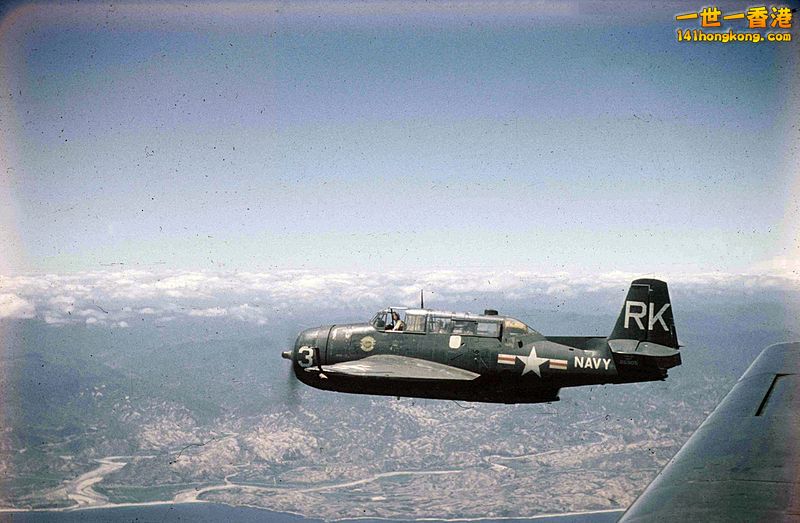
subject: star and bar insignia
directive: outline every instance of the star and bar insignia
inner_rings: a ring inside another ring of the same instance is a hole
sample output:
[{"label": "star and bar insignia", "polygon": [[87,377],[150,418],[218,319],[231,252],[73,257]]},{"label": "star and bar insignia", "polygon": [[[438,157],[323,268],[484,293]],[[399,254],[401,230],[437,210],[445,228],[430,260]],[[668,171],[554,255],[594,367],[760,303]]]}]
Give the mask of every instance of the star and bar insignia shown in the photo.
[{"label": "star and bar insignia", "polygon": [[546,362],[549,362],[549,368],[557,370],[567,370],[568,362],[567,360],[548,358],[542,358],[537,355],[535,346],[531,346],[530,352],[527,356],[523,355],[498,354],[497,363],[507,365],[516,365],[517,360],[521,361],[524,365],[522,376],[530,372],[534,372],[537,376],[541,377],[541,373],[540,366]]}]

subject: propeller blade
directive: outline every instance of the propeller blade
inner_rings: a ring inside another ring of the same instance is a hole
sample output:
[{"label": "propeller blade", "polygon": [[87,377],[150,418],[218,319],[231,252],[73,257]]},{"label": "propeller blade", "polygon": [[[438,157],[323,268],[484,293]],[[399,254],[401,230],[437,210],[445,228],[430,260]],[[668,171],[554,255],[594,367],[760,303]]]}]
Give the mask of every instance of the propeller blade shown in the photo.
[{"label": "propeller blade", "polygon": [[301,403],[301,395],[298,387],[299,381],[294,373],[293,366],[288,367],[287,380],[287,393],[286,402],[289,407],[298,407]]},{"label": "propeller blade", "polygon": [[285,346],[290,347],[290,349],[281,353],[281,356],[285,359],[290,360],[290,364],[286,366],[287,372],[286,395],[287,393],[286,402],[289,407],[296,407],[300,405],[301,401],[301,396],[298,387],[299,381],[294,372],[294,352],[295,340],[292,336],[287,342]]}]

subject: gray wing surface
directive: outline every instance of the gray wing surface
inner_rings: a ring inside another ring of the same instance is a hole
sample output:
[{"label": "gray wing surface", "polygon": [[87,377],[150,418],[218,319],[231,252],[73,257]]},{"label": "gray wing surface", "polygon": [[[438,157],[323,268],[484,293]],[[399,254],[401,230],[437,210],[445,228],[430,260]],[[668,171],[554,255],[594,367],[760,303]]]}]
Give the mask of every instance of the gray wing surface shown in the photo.
[{"label": "gray wing surface", "polygon": [[332,375],[342,375],[362,377],[407,379],[412,380],[473,380],[481,375],[466,370],[438,363],[415,358],[393,355],[376,355],[357,360],[320,367],[324,373]]},{"label": "gray wing surface", "polygon": [[621,518],[620,522],[653,521],[795,521],[800,520],[800,403],[800,343],[785,343],[767,347],[757,358],[725,398]]}]

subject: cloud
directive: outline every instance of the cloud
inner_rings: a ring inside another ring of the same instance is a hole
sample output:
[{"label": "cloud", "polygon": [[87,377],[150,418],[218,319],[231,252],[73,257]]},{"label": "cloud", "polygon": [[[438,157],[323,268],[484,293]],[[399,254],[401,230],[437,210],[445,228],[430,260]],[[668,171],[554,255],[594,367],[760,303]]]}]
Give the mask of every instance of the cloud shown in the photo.
[{"label": "cloud", "polygon": [[[546,274],[522,271],[445,270],[411,273],[329,273],[300,270],[285,270],[266,273],[240,272],[112,270],[62,274],[31,274],[0,277],[0,318],[37,318],[53,325],[76,323],[124,327],[193,319],[221,319],[263,325],[292,316],[308,315],[324,309],[360,314],[389,305],[416,305],[423,288],[427,305],[443,308],[473,306],[475,310],[509,304],[517,307],[585,311],[597,306],[616,310],[630,282],[641,275],[616,271],[597,275],[579,275],[564,273]],[[645,275],[668,280],[672,294],[699,302],[719,296],[755,296],[761,293],[800,293],[800,279],[795,272],[774,270],[743,274],[711,273]]]},{"label": "cloud", "polygon": [[800,250],[792,256],[779,256],[763,262],[755,266],[755,270],[761,273],[779,275],[790,278],[800,279]]},{"label": "cloud", "polygon": [[226,309],[219,307],[211,307],[213,308],[199,309],[193,309],[188,312],[189,316],[208,317],[218,317],[227,315],[229,313]]},{"label": "cloud", "polygon": [[0,294],[0,318],[31,318],[35,316],[35,308],[32,303],[15,294],[4,294]]}]

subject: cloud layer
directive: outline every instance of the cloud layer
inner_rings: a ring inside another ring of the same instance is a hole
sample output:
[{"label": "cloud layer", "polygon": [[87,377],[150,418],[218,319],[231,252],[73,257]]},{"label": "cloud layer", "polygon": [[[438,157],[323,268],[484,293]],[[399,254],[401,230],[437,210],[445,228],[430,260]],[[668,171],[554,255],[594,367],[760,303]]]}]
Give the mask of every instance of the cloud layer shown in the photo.
[{"label": "cloud layer", "polygon": [[[599,275],[542,274],[516,271],[439,271],[411,274],[280,271],[270,273],[182,271],[164,272],[127,270],[53,274],[34,274],[0,277],[0,318],[28,319],[36,318],[54,325],[74,323],[125,328],[134,320],[168,322],[183,318],[223,318],[264,325],[278,316],[322,309],[363,310],[389,305],[414,305],[418,303],[420,289],[424,289],[428,303],[438,307],[475,303],[477,309],[487,303],[529,303],[543,308],[563,303],[597,304],[620,303],[630,282],[641,275],[616,272]],[[716,295],[798,292],[800,282],[792,276],[712,273],[659,276],[669,282],[673,295],[712,297]]]}]

